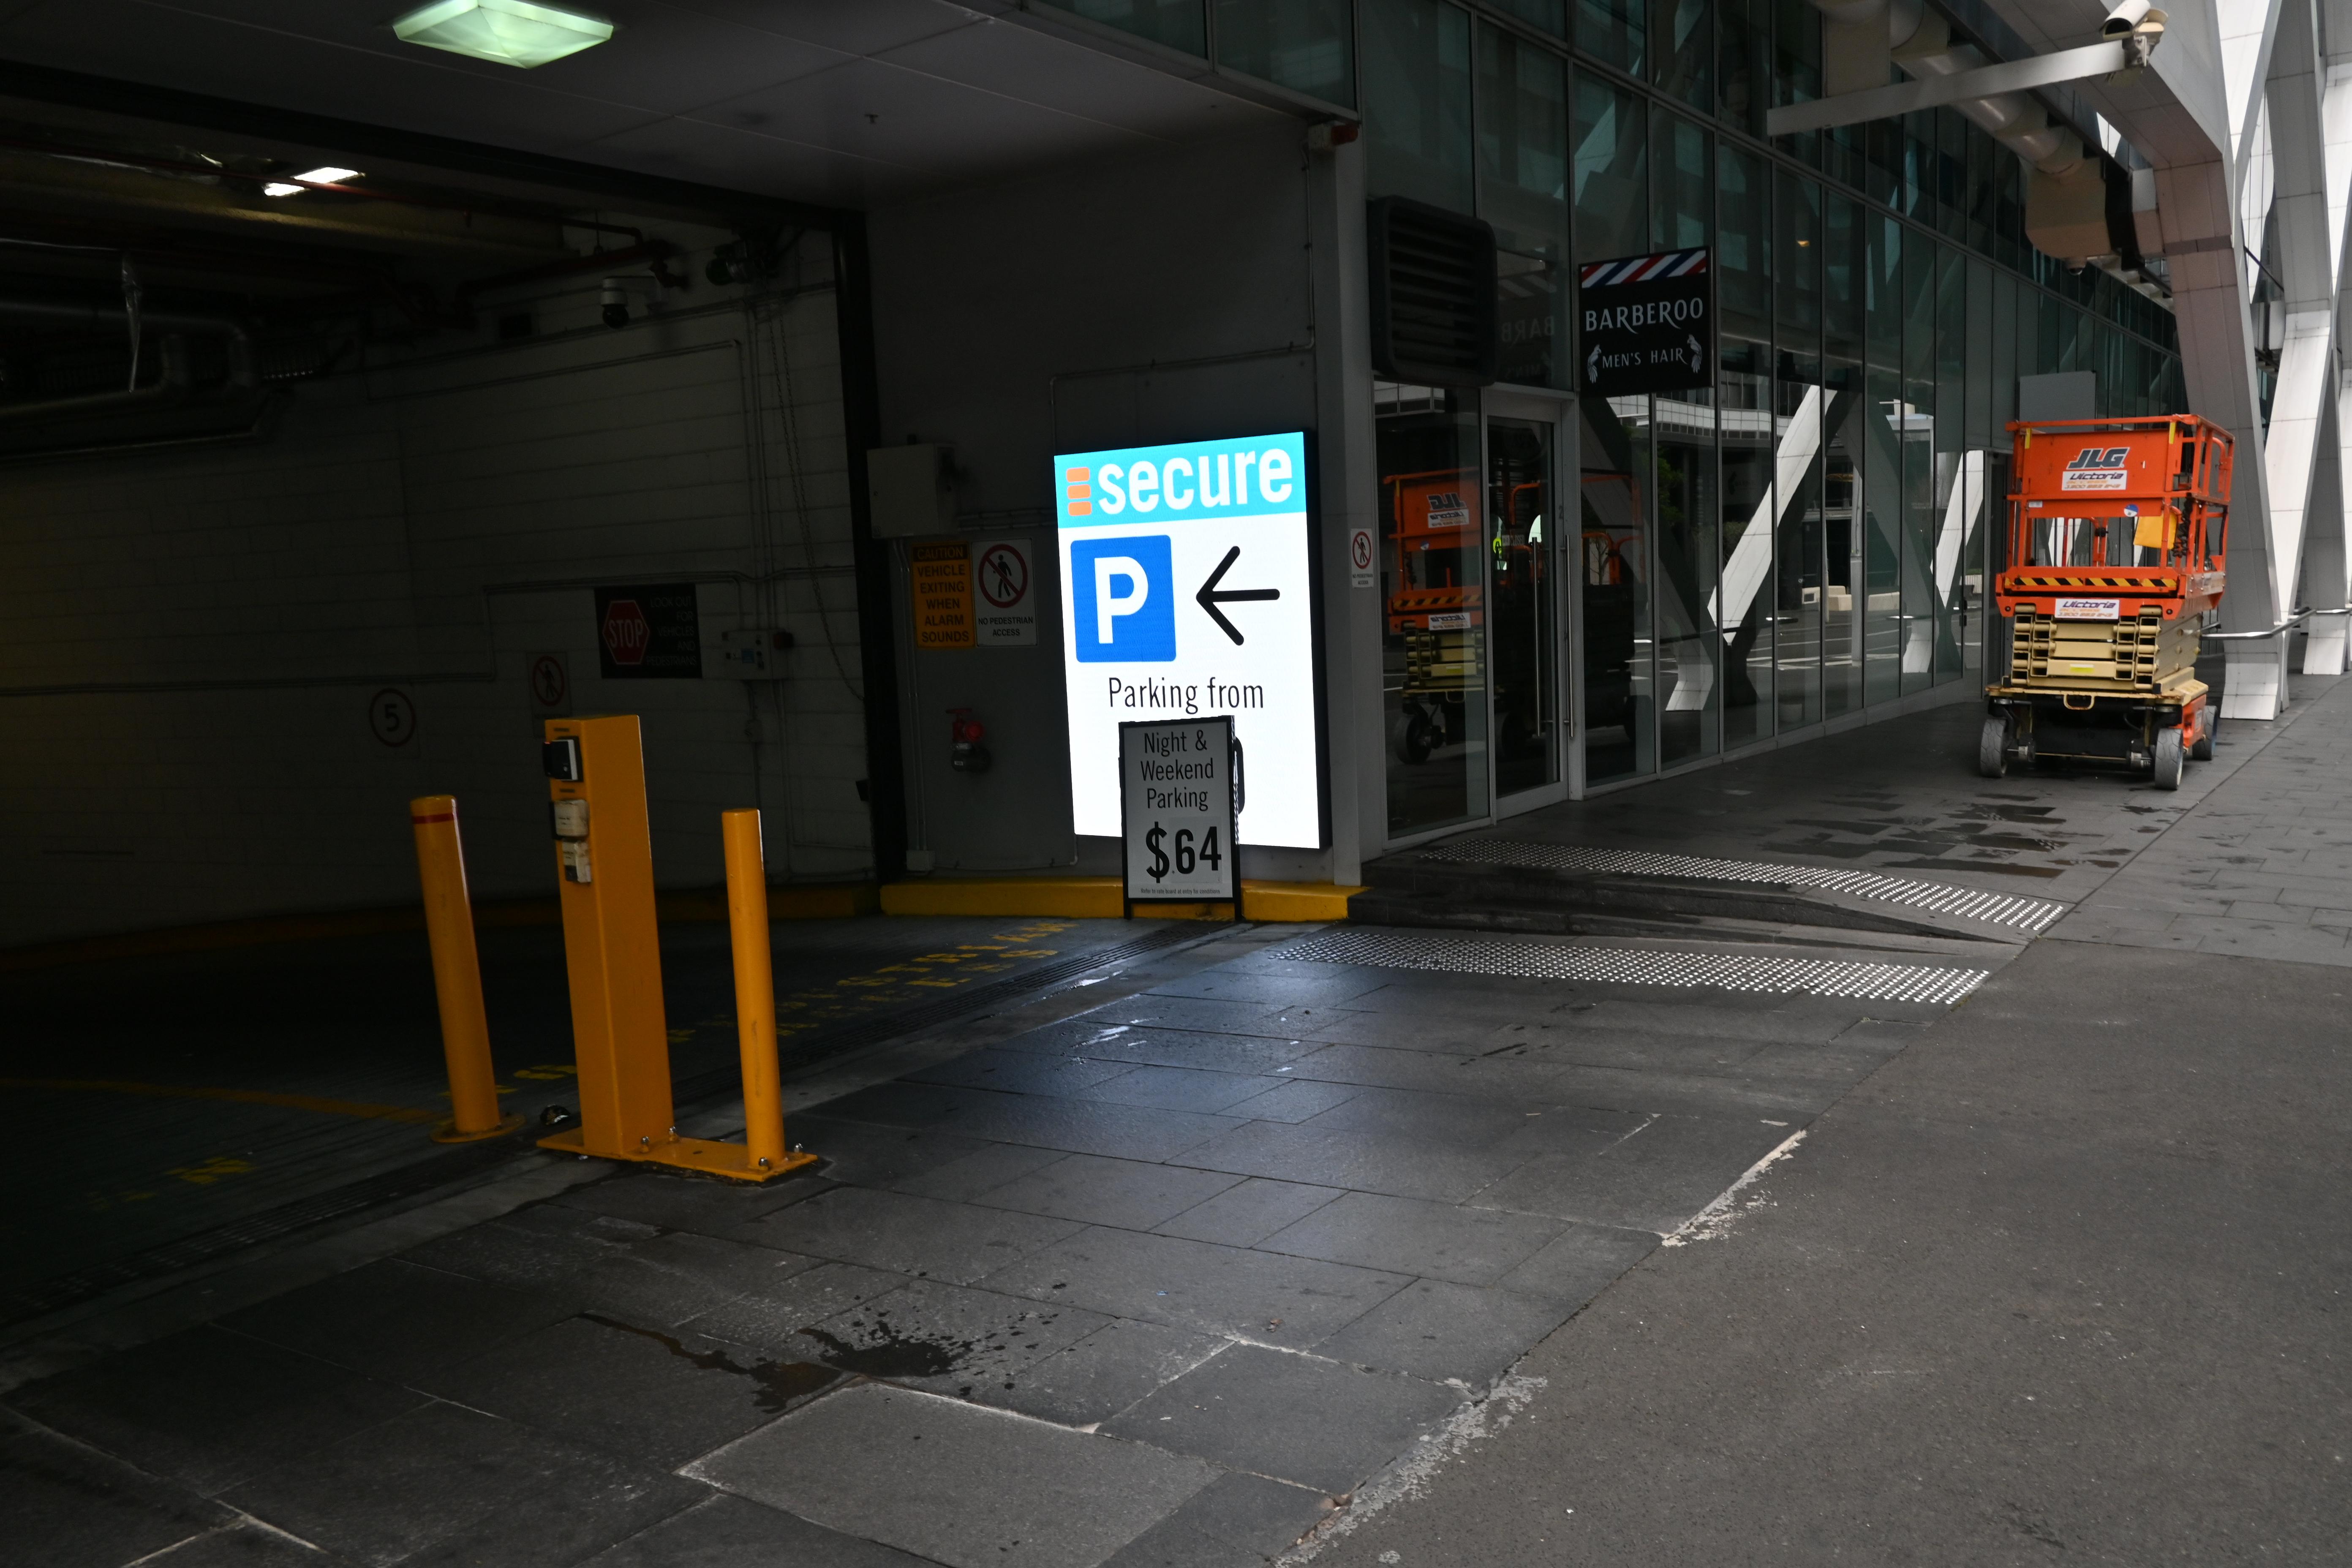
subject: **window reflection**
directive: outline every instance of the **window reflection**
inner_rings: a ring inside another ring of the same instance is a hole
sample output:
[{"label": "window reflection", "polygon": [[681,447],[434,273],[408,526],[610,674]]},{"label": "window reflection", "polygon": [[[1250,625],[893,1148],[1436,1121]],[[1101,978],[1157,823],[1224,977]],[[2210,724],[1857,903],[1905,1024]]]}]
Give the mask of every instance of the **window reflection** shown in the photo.
[{"label": "window reflection", "polygon": [[1388,740],[1388,826],[1391,837],[1486,815],[1487,807],[1485,544],[1476,420],[1443,390],[1375,384],[1381,520],[1381,591],[1384,611],[1383,695]]}]

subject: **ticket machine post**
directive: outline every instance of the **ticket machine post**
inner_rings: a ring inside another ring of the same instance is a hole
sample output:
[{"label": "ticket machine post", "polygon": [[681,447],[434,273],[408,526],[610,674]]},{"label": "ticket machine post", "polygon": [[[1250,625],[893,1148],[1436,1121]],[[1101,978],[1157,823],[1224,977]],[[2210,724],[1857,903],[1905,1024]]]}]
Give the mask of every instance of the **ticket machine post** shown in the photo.
[{"label": "ticket machine post", "polygon": [[580,1125],[541,1140],[541,1146],[560,1152],[668,1165],[740,1180],[766,1181],[810,1162],[774,1159],[762,1165],[745,1144],[679,1136],[675,1124],[641,735],[636,716],[550,719],[542,752],[550,786],[580,1098]]}]

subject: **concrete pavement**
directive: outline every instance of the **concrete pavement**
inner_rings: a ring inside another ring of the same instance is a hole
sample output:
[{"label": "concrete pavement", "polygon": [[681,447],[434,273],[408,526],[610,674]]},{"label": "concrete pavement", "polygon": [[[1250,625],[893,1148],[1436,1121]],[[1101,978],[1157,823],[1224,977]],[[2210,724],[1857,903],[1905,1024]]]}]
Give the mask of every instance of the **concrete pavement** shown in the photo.
[{"label": "concrete pavement", "polygon": [[[2326,777],[2352,726],[2352,686],[2340,686],[2233,749],[2174,799],[2111,775],[1968,781],[1935,713],[1660,786],[1510,824],[1521,840],[1728,853],[2056,895],[2077,905],[2042,939],[1961,912],[1917,931],[1673,921],[1576,937],[1377,928],[1245,929],[1086,977],[1101,982],[813,1066],[792,1083],[793,1136],[826,1157],[819,1173],[761,1192],[532,1155],[435,1205],[49,1324],[0,1361],[0,1500],[38,1560],[69,1563],[925,1564],[1213,1568],[1309,1556],[1338,1563],[1811,1561],[2317,1561],[2343,1532],[2344,1121],[2337,966],[2186,952],[2116,916],[2190,876],[2316,896],[2352,808]],[[1909,739],[1918,801],[1885,753]],[[2130,882],[2134,853],[2189,860]],[[1821,813],[1824,774],[1856,797]]]}]

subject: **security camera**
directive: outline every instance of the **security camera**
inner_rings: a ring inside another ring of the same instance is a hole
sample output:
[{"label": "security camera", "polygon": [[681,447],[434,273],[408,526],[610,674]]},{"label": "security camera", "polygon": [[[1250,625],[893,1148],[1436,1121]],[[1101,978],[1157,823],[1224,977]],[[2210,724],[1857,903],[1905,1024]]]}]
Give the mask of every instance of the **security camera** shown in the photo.
[{"label": "security camera", "polygon": [[624,280],[618,278],[607,278],[603,283],[600,294],[603,321],[607,327],[617,330],[626,326],[630,319],[627,304],[627,290]]},{"label": "security camera", "polygon": [[2125,51],[2126,70],[2147,66],[2154,47],[2164,33],[2168,14],[2147,0],[2122,0],[2112,6],[2101,30],[2102,38],[2121,41]]}]

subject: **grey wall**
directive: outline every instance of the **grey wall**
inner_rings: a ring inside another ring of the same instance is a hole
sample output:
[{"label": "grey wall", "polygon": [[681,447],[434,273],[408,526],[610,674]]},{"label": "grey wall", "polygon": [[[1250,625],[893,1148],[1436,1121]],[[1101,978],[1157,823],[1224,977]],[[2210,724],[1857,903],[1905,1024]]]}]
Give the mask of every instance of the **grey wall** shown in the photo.
[{"label": "grey wall", "polygon": [[[10,825],[0,860],[0,945],[267,914],[406,904],[417,896],[406,800],[429,792],[457,794],[478,896],[545,895],[554,890],[527,668],[541,652],[567,658],[572,711],[638,711],[645,719],[657,874],[667,887],[720,881],[719,810],[761,804],[772,875],[826,879],[868,870],[862,710],[833,292],[820,244],[798,286],[753,300],[700,283],[622,331],[601,326],[593,276],[499,301],[496,315],[530,309],[539,335],[506,345],[446,334],[408,352],[375,351],[364,369],[299,385],[274,437],[250,445],[18,465],[0,470],[0,801]],[[590,584],[697,579],[707,651],[724,627],[780,623],[799,640],[781,681],[600,680]],[[383,745],[367,722],[371,698],[385,687],[406,693],[419,719],[412,740]]]},{"label": "grey wall", "polygon": [[[872,216],[882,427],[888,439],[946,442],[957,450],[960,520],[972,537],[1026,531],[1042,567],[1055,555],[1050,459],[1057,452],[1300,428],[1321,432],[1329,550],[1332,460],[1318,372],[1317,280],[1334,277],[1330,223],[1312,221],[1335,187],[1303,146],[1301,126],[1286,125],[1221,143],[926,200]],[[1056,582],[1046,573],[1038,647],[916,653],[907,643],[903,574],[900,605],[913,843],[931,849],[940,871],[1118,866],[1115,840],[1075,840],[1070,828]],[[969,705],[990,728],[995,769],[979,779],[949,769],[947,708]],[[1327,854],[1251,850],[1247,875],[1322,879],[1334,865]],[[1337,814],[1343,835],[1354,831],[1353,805]],[[1347,231],[1361,248],[1360,210]]]}]

